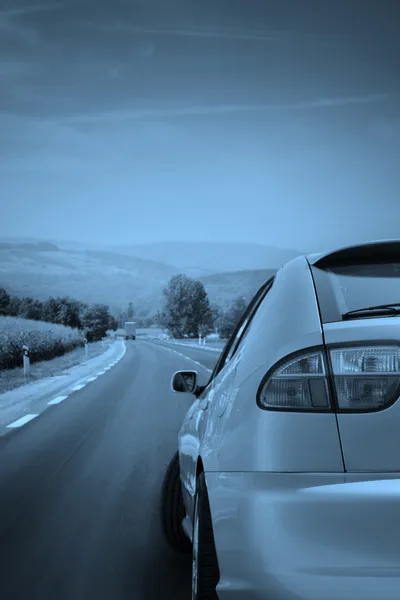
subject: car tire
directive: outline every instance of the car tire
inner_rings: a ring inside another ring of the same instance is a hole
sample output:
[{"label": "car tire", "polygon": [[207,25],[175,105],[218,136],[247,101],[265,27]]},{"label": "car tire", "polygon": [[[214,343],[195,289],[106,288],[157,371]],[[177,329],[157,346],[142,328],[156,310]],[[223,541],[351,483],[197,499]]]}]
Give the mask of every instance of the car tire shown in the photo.
[{"label": "car tire", "polygon": [[216,589],[220,576],[214,537],[213,530],[211,513],[204,473],[197,479],[197,489],[193,522],[192,577],[192,600],[218,600]]},{"label": "car tire", "polygon": [[184,554],[190,554],[192,549],[191,543],[184,531],[182,525],[182,521],[185,516],[185,508],[183,500],[180,477],[179,454],[176,452],[169,464],[166,472],[162,488],[161,509],[162,523],[165,536],[170,547],[176,552]]}]

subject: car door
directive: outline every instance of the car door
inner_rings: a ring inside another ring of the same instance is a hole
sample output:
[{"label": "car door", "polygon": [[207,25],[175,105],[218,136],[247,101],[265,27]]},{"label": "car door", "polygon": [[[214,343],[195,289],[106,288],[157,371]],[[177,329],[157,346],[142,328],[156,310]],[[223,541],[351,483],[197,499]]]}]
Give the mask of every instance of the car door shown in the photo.
[{"label": "car door", "polygon": [[[183,494],[188,514],[191,518],[193,513],[193,504],[196,488],[197,465],[201,447],[206,437],[206,442],[213,438],[213,428],[216,424],[215,417],[221,414],[223,402],[234,381],[235,369],[227,371],[227,367],[234,356],[251,320],[266,294],[270,288],[272,280],[270,280],[260,288],[250,303],[226,344],[217,362],[207,385],[191,406],[180,429],[178,438],[180,459],[180,471]],[[212,452],[212,445],[208,444],[209,448]]]}]

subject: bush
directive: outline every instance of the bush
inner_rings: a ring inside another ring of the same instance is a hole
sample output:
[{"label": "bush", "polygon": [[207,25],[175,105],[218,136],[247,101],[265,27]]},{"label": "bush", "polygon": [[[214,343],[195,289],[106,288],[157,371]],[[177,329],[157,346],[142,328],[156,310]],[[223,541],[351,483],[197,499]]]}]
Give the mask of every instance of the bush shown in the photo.
[{"label": "bush", "polygon": [[62,355],[78,347],[83,346],[83,337],[80,332],[71,328],[56,324],[47,323],[20,318],[0,316],[0,369],[8,369],[22,366],[23,362],[22,355],[22,347],[24,343],[29,347],[31,362],[35,362],[52,359]]}]

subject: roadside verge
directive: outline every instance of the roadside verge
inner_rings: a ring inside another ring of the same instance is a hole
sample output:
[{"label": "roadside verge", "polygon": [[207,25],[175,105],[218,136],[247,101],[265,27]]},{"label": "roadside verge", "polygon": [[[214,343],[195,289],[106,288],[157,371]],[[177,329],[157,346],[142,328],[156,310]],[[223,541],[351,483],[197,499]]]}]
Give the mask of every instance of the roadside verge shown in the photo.
[{"label": "roadside verge", "polygon": [[71,394],[78,391],[104,374],[119,362],[124,356],[126,349],[125,342],[122,340],[113,342],[105,352],[80,364],[63,371],[61,375],[47,377],[9,391],[0,395],[0,435],[4,433],[3,428],[12,428],[21,426],[38,416],[49,405],[59,404]]}]

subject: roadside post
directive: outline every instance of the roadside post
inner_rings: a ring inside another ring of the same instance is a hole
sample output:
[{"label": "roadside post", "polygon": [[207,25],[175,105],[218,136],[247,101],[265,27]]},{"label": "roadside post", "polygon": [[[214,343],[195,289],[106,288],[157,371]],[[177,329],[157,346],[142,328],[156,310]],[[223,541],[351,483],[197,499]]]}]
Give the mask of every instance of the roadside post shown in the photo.
[{"label": "roadside post", "polygon": [[85,338],[84,343],[85,353],[87,357],[88,354],[88,342],[86,338]]},{"label": "roadside post", "polygon": [[23,352],[23,361],[24,375],[25,377],[29,375],[30,371],[30,351],[28,346],[24,344],[22,348]]}]

